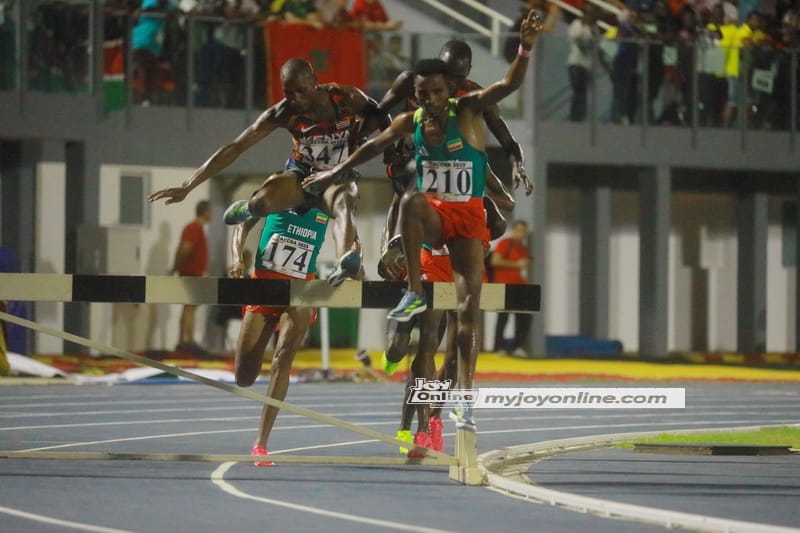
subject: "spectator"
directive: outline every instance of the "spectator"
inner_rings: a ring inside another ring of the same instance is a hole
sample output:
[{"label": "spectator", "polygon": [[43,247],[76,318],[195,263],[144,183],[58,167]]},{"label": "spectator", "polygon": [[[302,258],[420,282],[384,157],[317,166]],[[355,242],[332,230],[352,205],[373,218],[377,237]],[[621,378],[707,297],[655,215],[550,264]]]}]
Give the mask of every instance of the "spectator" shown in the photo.
[{"label": "spectator", "polygon": [[[171,272],[184,276],[200,277],[206,274],[208,263],[208,246],[204,226],[213,218],[209,202],[204,200],[197,203],[195,211],[196,215],[195,219],[184,227],[179,245],[176,251],[174,262]],[[194,353],[205,354],[204,350],[194,341],[194,332],[196,305],[187,304],[183,306],[180,322],[180,328],[179,341],[175,351],[186,351]]]},{"label": "spectator", "polygon": [[314,26],[321,27],[321,24],[316,13],[314,5],[314,0],[272,0],[269,11],[271,17],[280,19],[288,23],[309,24]]},{"label": "spectator", "polygon": [[138,21],[133,29],[132,36],[134,92],[134,104],[149,105],[158,83],[158,65],[163,49],[165,38],[165,30],[167,22],[166,12],[177,9],[177,4],[170,0],[142,0]]},{"label": "spectator", "polygon": [[708,14],[709,20],[699,32],[697,39],[699,66],[698,82],[699,102],[698,109],[699,115],[698,120],[700,126],[719,127],[722,123],[722,115],[727,87],[727,82],[725,76],[725,52],[720,46],[722,36],[721,29],[724,22],[724,13],[722,5],[717,3]]},{"label": "spectator", "polygon": [[[519,220],[512,223],[511,234],[498,242],[490,257],[490,262],[492,273],[492,282],[508,284],[524,284],[527,270],[532,260],[527,246],[528,232],[528,227],[526,222]],[[510,313],[500,312],[498,316],[495,332],[495,352],[502,354],[511,353],[518,357],[527,357],[524,347],[526,345],[531,323],[531,315],[522,313],[514,313],[514,336],[509,347],[504,338],[504,332]]]},{"label": "spectator", "polygon": [[322,26],[335,27],[340,27],[352,25],[354,21],[346,8],[347,0],[315,0],[315,4],[316,15]]},{"label": "spectator", "polygon": [[569,78],[572,91],[572,96],[569,115],[569,121],[580,122],[585,119],[587,108],[587,96],[589,85],[589,77],[592,70],[593,56],[597,39],[597,11],[593,4],[586,4],[583,17],[576,17],[568,28],[568,36],[570,43],[570,51],[567,61]]},{"label": "spectator", "polygon": [[402,25],[402,21],[390,21],[386,12],[380,0],[355,0],[350,10],[350,15],[353,20],[358,22],[365,30],[370,30],[377,31],[384,30],[393,31],[399,29]]},{"label": "spectator", "polygon": [[611,78],[612,78],[612,100],[611,119],[613,123],[628,124],[634,121],[637,108],[637,72],[639,49],[639,43],[635,40],[642,35],[638,27],[638,15],[636,11],[623,11],[619,18],[616,39],[620,41],[613,62]]},{"label": "spectator", "polygon": [[762,25],[760,13],[754,12],[748,16],[746,23],[738,27],[732,20],[722,28],[723,38],[721,44],[726,50],[726,74],[728,81],[728,97],[723,116],[723,122],[726,127],[732,127],[735,121],[736,112],[740,98],[740,72],[746,77],[749,70],[746,62],[743,69],[741,53],[744,48],[746,52],[745,60],[749,57],[753,45],[763,41],[766,35],[761,31]]}]

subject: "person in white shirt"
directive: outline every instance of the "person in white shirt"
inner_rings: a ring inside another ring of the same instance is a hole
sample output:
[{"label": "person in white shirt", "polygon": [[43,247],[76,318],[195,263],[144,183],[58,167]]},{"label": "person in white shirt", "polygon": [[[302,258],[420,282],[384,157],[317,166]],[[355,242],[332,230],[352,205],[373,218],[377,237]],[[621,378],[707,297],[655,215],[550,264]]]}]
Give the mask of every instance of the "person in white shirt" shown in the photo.
[{"label": "person in white shirt", "polygon": [[568,27],[568,38],[570,42],[570,50],[567,61],[568,71],[572,94],[569,116],[569,121],[580,122],[586,119],[587,108],[587,97],[593,59],[593,51],[596,36],[595,31],[597,15],[595,7],[591,4],[586,4],[583,17],[577,17]]}]

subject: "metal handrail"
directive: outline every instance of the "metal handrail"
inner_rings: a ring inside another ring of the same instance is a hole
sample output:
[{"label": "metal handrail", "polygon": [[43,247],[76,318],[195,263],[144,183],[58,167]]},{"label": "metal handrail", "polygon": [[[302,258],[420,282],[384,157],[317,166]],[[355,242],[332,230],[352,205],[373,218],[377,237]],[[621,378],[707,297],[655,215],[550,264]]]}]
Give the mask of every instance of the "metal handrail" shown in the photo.
[{"label": "metal handrail", "polygon": [[490,38],[492,55],[499,56],[501,51],[500,40],[504,30],[500,26],[513,27],[514,21],[508,17],[473,0],[458,0],[463,4],[491,17],[491,28],[487,28],[460,12],[446,5],[442,4],[440,0],[421,0],[442,13],[467,26],[476,32]]}]

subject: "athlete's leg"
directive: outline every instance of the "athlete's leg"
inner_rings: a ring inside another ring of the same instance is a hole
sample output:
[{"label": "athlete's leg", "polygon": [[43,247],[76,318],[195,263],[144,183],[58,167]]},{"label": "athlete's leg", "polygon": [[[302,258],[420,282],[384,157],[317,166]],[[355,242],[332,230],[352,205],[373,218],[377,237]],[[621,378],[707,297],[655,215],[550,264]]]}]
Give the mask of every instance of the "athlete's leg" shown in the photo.
[{"label": "athlete's leg", "polygon": [[489,196],[485,196],[483,201],[487,216],[487,227],[490,233],[490,239],[493,240],[497,239],[503,236],[507,228],[507,222],[494,201]]},{"label": "athlete's leg", "polygon": [[[437,310],[428,310],[420,316],[420,338],[417,353],[411,368],[411,372],[414,378],[422,378],[429,380],[434,379],[435,369],[434,357],[440,343],[439,326],[446,312]],[[418,411],[418,431],[428,431],[428,419],[430,415],[430,404],[420,404]]]},{"label": "athlete's leg", "polygon": [[401,201],[399,223],[408,276],[408,285],[410,290],[421,295],[422,291],[420,249],[423,243],[434,245],[439,244],[442,230],[442,224],[440,216],[430,205],[424,194],[420,193],[405,195]]},{"label": "athlete's leg", "polygon": [[235,353],[234,370],[237,385],[247,387],[253,384],[258,377],[262,368],[264,352],[278,322],[278,317],[266,316],[262,314],[246,311],[242,320]]},{"label": "athlete's leg", "polygon": [[458,306],[458,326],[457,339],[459,363],[458,374],[458,383],[460,388],[472,389],[474,371],[480,340],[480,315],[479,304],[482,280],[483,256],[484,252],[482,242],[476,239],[457,238],[448,244],[454,276]]},{"label": "athlete's leg", "polygon": [[[297,308],[291,307],[286,310],[281,317],[280,330],[271,365],[271,376],[266,395],[271,398],[283,401],[287,394],[289,383],[289,375],[296,352],[300,347],[311,323],[313,315],[313,308]],[[266,405],[262,410],[261,424],[256,444],[265,447],[279,410],[273,406]]]},{"label": "athlete's leg", "polygon": [[262,217],[302,205],[306,199],[304,191],[301,186],[297,174],[290,171],[282,171],[268,177],[259,189],[255,191],[248,202],[249,213],[254,216]]},{"label": "athlete's leg", "polygon": [[355,182],[351,181],[331,186],[324,191],[320,203],[323,210],[333,218],[332,231],[338,260],[333,273],[327,281],[336,287],[346,279],[362,279],[364,275],[361,258],[361,242],[359,238],[355,221],[356,201],[358,197],[358,189]]},{"label": "athlete's leg", "polygon": [[195,305],[184,305],[182,309],[180,320],[180,327],[179,344],[192,344],[194,341],[194,330],[196,310],[197,306]]},{"label": "athlete's leg", "polygon": [[[457,340],[458,324],[457,313],[454,311],[446,311],[443,322],[446,324],[446,335],[445,354],[443,363],[438,372],[436,379],[440,381],[445,381],[450,380],[453,385],[457,385],[458,373],[458,351]],[[432,418],[441,418],[442,404],[436,404],[430,413]],[[451,388],[459,388],[455,386]]]}]

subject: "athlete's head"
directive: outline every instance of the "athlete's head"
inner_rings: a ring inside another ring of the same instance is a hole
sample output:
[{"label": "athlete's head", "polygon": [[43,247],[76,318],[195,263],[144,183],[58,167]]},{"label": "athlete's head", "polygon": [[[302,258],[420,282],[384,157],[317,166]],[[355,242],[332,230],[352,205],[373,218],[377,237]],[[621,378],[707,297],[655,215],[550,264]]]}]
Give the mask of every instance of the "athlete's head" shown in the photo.
[{"label": "athlete's head", "polygon": [[466,80],[471,70],[472,52],[470,47],[466,42],[459,40],[450,40],[444,44],[439,53],[439,58],[447,64],[448,69],[448,73],[456,89],[461,87]]},{"label": "athlete's head", "polygon": [[446,63],[440,59],[423,59],[416,64],[414,81],[415,95],[418,102],[428,116],[433,118],[438,117],[447,110],[448,100],[451,94],[451,89],[448,83],[448,68]]},{"label": "athlete's head", "polygon": [[281,82],[284,94],[291,108],[298,112],[307,112],[310,106],[316,85],[316,78],[312,66],[307,61],[297,58],[293,58],[284,63],[281,68]]}]

